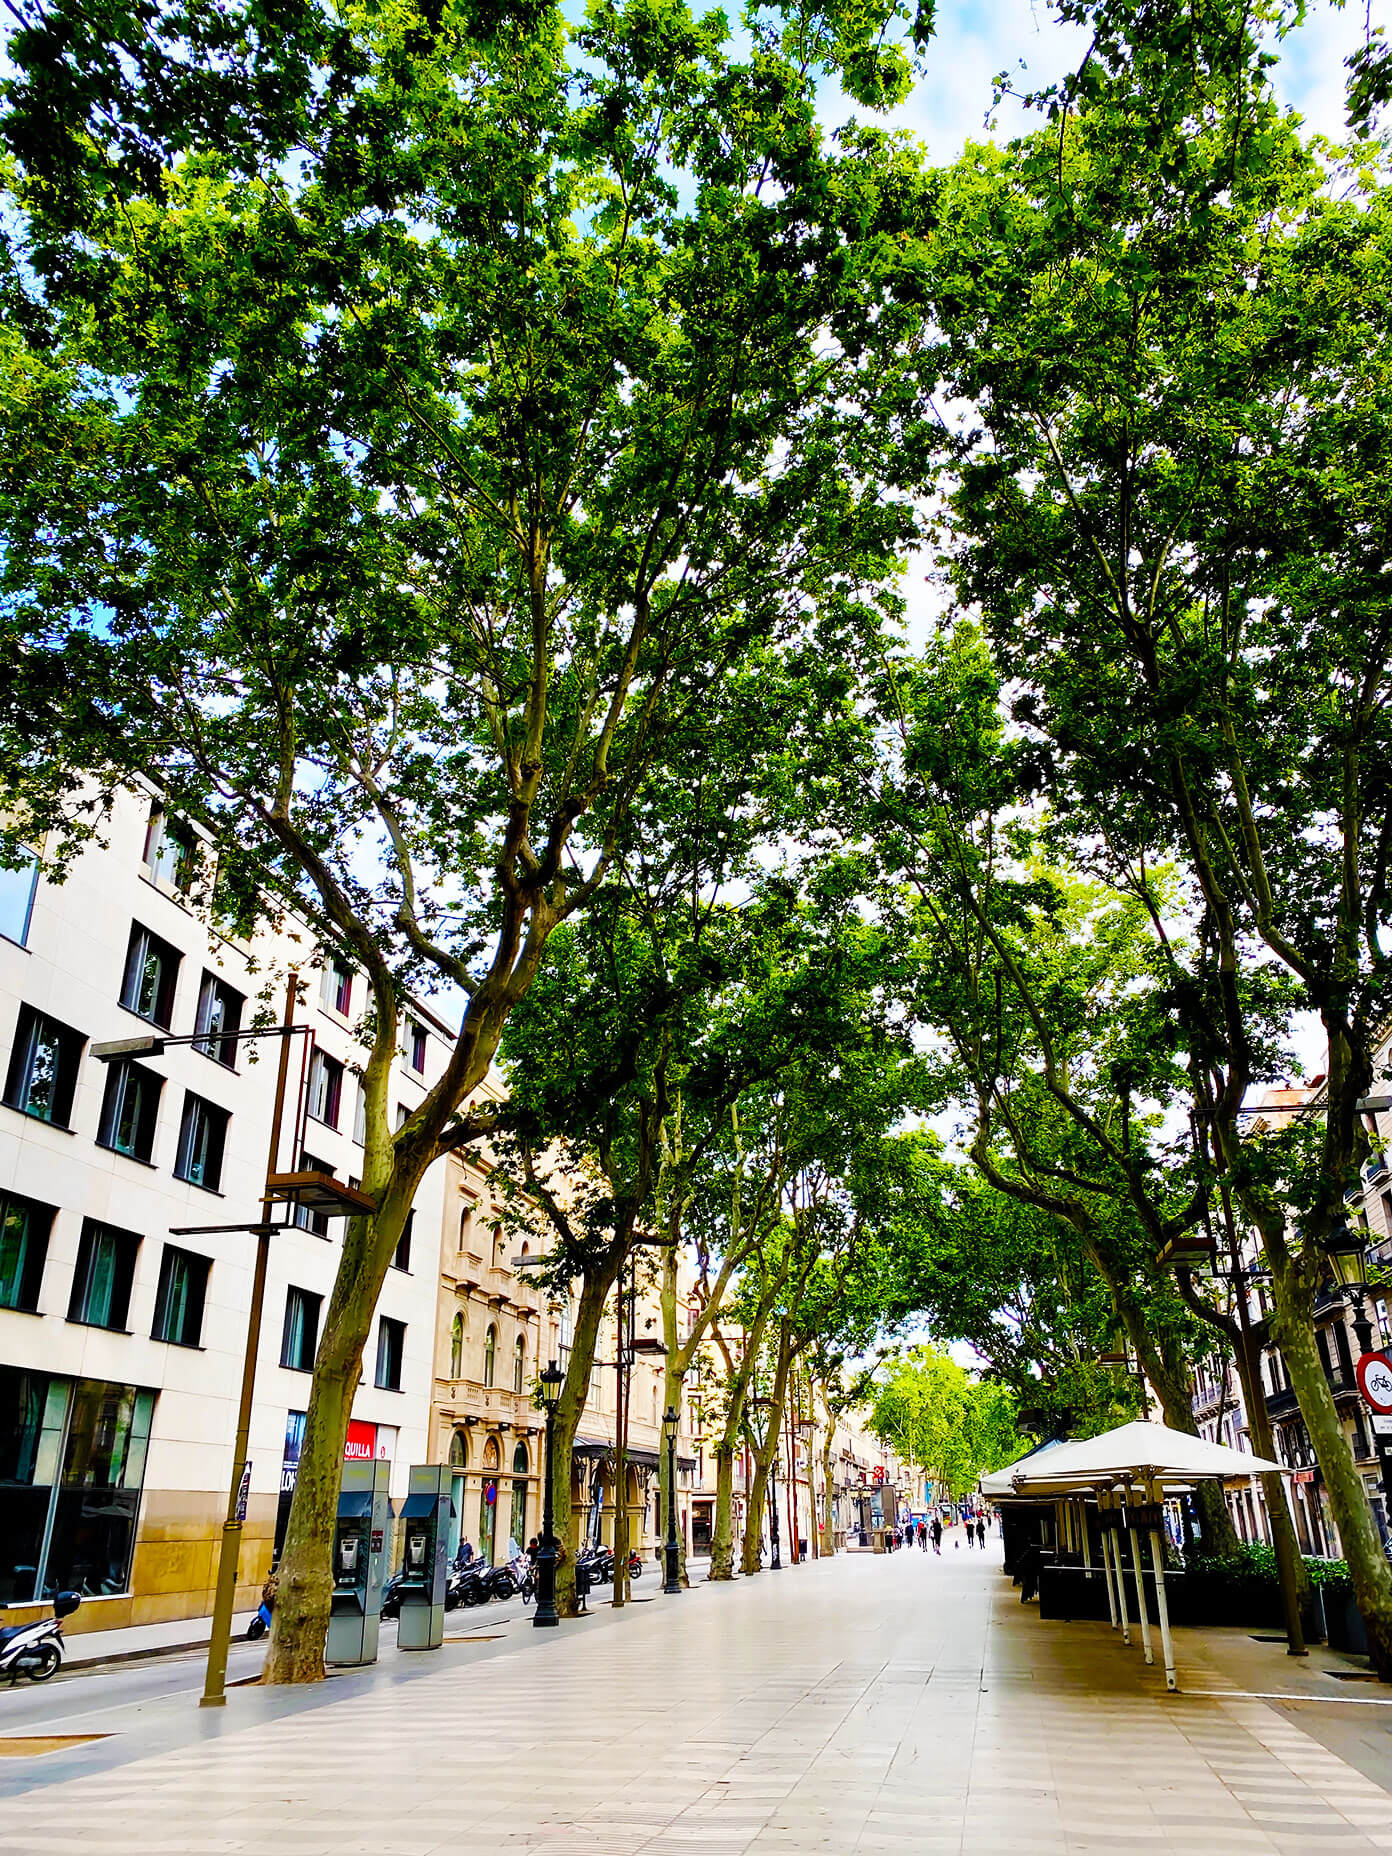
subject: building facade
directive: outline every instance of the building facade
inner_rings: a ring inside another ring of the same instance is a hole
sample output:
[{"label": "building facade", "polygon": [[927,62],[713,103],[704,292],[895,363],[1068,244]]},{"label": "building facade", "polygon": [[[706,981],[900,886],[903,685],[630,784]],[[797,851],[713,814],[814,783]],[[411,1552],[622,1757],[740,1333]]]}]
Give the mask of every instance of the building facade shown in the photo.
[{"label": "building facade", "polygon": [[[13,1622],[64,1585],[85,1596],[72,1628],[101,1629],[203,1615],[211,1609],[218,1537],[227,1504],[256,1239],[272,1143],[278,1043],[237,1039],[259,1012],[279,1023],[290,969],[302,975],[297,1020],[309,1029],[291,1039],[290,1094],[275,1154],[280,1170],[313,1167],[353,1184],[360,1169],[355,1025],[367,997],[361,976],[331,962],[293,922],[249,945],[211,931],[189,899],[200,884],[205,847],[147,791],[118,795],[99,842],[84,849],[61,886],[45,880],[40,861],[0,877],[0,1475],[0,1607]],[[296,1206],[271,1244],[249,1455],[251,1468],[238,1603],[253,1603],[289,1509],[320,1319],[337,1267],[342,1223]],[[427,1460],[443,1171],[431,1171],[380,1298],[349,1435],[349,1454],[391,1458],[403,1494],[408,1464]],[[445,1065],[450,1033],[422,1006],[407,1020],[394,1082],[400,1115],[411,1110]],[[112,1062],[93,1059],[92,1044],[155,1037],[195,1039]]]}]

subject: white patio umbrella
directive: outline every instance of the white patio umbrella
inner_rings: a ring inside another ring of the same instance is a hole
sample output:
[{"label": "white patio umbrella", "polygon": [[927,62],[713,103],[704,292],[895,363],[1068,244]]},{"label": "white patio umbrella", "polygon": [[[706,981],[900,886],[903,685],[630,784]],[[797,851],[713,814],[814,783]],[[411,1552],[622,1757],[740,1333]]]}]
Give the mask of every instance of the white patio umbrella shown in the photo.
[{"label": "white patio umbrella", "polygon": [[1013,1463],[998,1471],[981,1476],[978,1483],[979,1492],[989,1499],[1007,1498],[1015,1492],[1013,1479],[1016,1472],[1029,1465],[1032,1469],[1045,1454],[1068,1448],[1068,1445],[1057,1439],[1049,1439],[1035,1447]]},{"label": "white patio umbrella", "polygon": [[[1168,1688],[1177,1687],[1164,1577],[1158,1506],[1167,1487],[1188,1486],[1198,1480],[1233,1480],[1268,1471],[1283,1472],[1283,1465],[1150,1422],[1136,1420],[1095,1437],[1063,1444],[1036,1465],[1026,1458],[1013,1467],[1012,1486],[1017,1493],[1044,1496],[1095,1492],[1100,1509],[1118,1510],[1122,1492],[1140,1488],[1142,1501],[1157,1513],[1147,1517],[1155,1576],[1157,1603]],[[1124,1580],[1119,1539],[1110,1540],[1111,1530],[1103,1529],[1104,1577],[1116,1580],[1116,1605],[1124,1638],[1129,1641]],[[1139,1550],[1134,1525],[1128,1525],[1145,1660],[1153,1661]]]}]

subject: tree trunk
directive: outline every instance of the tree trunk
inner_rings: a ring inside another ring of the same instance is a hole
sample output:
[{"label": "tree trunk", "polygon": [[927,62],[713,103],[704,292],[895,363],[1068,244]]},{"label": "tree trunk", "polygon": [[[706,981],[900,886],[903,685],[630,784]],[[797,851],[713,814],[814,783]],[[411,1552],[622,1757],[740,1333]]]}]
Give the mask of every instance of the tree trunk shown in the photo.
[{"label": "tree trunk", "polygon": [[[1197,1437],[1187,1368],[1173,1354],[1173,1350],[1152,1339],[1142,1311],[1130,1287],[1109,1276],[1099,1260],[1098,1269],[1108,1281],[1115,1306],[1140,1363],[1161,1404],[1166,1423],[1174,1429]],[[1241,1545],[1219,1485],[1201,1480],[1195,1488],[1195,1505],[1199,1514],[1204,1551],[1219,1556],[1236,1555]]]},{"label": "tree trunk", "polygon": [[723,1436],[716,1448],[716,1496],[710,1567],[707,1578],[711,1581],[730,1581],[734,1575],[733,1504],[733,1478],[734,1446]]},{"label": "tree trunk", "polygon": [[750,1578],[761,1570],[762,1527],[767,1485],[767,1456],[753,1450],[755,1467],[747,1500],[741,1546],[741,1573]]},{"label": "tree trunk", "polygon": [[[1282,1476],[1277,1472],[1264,1472],[1259,1478],[1270,1523],[1290,1654],[1305,1655],[1306,1619],[1313,1615],[1312,1584],[1297,1543]],[[1248,1417],[1254,1454],[1278,1461],[1259,1371],[1259,1350],[1250,1334],[1244,1330],[1234,1355]]]},{"label": "tree trunk", "polygon": [[604,1308],[622,1261],[622,1252],[582,1278],[582,1288],[573,1331],[572,1347],[554,1421],[554,1472],[553,1509],[556,1534],[565,1551],[556,1576],[556,1604],[561,1617],[577,1616],[574,1561],[577,1544],[571,1495],[573,1446],[587,1396]]},{"label": "tree trunk", "polygon": [[281,1560],[269,1647],[262,1678],[266,1684],[301,1684],[322,1681],[333,1585],[332,1554],[346,1434],[376,1305],[389,1262],[402,1233],[419,1180],[400,1169],[376,1217],[352,1220],[344,1241],[344,1250],[315,1360],[299,1464]]},{"label": "tree trunk", "polygon": [[1329,1496],[1374,1665],[1382,1681],[1392,1682],[1392,1570],[1381,1546],[1368,1500],[1338,1415],[1337,1408],[1315,1344],[1312,1293],[1302,1280],[1297,1264],[1278,1265],[1268,1248],[1275,1308],[1275,1333]]}]

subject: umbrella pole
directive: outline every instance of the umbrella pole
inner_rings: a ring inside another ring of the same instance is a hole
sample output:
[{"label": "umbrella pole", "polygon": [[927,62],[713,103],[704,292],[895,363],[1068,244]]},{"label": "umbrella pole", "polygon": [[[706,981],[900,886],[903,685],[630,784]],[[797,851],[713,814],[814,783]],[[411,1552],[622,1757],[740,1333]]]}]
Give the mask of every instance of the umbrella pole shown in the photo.
[{"label": "umbrella pole", "polygon": [[1158,1615],[1166,1677],[1167,1689],[1173,1691],[1177,1688],[1177,1684],[1163,1565],[1163,1555],[1161,1535],[1159,1529],[1152,1528],[1149,1533],[1155,1569]]},{"label": "umbrella pole", "polygon": [[1112,1564],[1117,1587],[1117,1597],[1120,1619],[1120,1625],[1124,1643],[1129,1646],[1131,1642],[1127,1609],[1121,1550],[1121,1536],[1119,1530],[1110,1532]]},{"label": "umbrella pole", "polygon": [[1139,1540],[1135,1529],[1128,1526],[1127,1531],[1130,1540],[1132,1561],[1135,1574],[1140,1625],[1145,1663],[1153,1665],[1153,1653],[1146,1597],[1143,1580],[1143,1570],[1139,1548]]},{"label": "umbrella pole", "polygon": [[1092,1566],[1090,1540],[1085,1502],[1080,1502],[1078,1506],[1079,1524],[1081,1536],[1081,1547],[1084,1566],[1090,1570]]},{"label": "umbrella pole", "polygon": [[1104,1575],[1111,1627],[1115,1631],[1118,1627],[1118,1616],[1112,1581],[1111,1568],[1107,1542],[1109,1537],[1105,1528],[1101,1534],[1101,1540]]}]

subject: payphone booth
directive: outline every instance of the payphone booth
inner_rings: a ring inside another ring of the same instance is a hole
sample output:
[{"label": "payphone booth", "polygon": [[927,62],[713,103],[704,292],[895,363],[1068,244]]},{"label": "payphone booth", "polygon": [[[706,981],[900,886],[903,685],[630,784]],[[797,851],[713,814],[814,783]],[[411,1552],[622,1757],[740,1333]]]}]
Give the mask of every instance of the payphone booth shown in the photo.
[{"label": "payphone booth", "polygon": [[389,1502],[390,1462],[384,1461],[344,1463],[333,1550],[333,1588],[325,1658],[331,1664],[366,1664],[376,1661],[390,1513]]},{"label": "payphone booth", "polygon": [[402,1557],[400,1594],[401,1598],[397,1642],[401,1650],[427,1650],[439,1647],[443,1641],[444,1611],[448,1564],[449,1523],[452,1511],[450,1488],[452,1473],[448,1465],[413,1466],[409,1471],[408,1492],[401,1516]]}]

